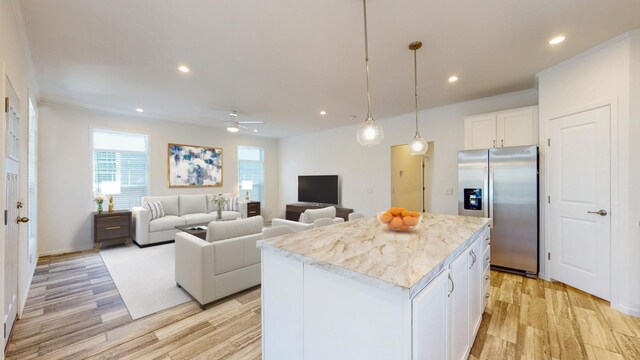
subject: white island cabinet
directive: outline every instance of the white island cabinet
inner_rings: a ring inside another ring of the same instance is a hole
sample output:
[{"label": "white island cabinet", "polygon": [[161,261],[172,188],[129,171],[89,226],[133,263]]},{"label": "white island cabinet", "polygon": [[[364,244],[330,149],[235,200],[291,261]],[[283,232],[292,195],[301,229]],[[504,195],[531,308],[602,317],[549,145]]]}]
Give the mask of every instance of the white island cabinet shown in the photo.
[{"label": "white island cabinet", "polygon": [[409,233],[389,232],[372,217],[292,234],[259,242],[262,251],[262,300],[263,358],[267,360],[384,359],[466,359],[476,334],[484,304],[483,262],[481,257],[488,242],[490,219],[425,213],[422,222]]}]

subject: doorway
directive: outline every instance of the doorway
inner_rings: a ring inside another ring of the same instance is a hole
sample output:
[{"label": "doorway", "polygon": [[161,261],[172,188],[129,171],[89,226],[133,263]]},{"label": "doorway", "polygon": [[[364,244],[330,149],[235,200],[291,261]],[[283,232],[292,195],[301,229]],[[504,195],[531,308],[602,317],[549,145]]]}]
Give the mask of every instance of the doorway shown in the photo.
[{"label": "doorway", "polygon": [[433,142],[428,142],[429,148],[426,154],[423,156],[410,155],[408,145],[404,144],[400,145],[391,146],[391,206],[404,208],[417,211],[426,212],[430,212],[430,182],[432,170],[432,162],[434,147]]},{"label": "doorway", "polygon": [[549,191],[550,199],[549,210],[551,250],[548,255],[551,263],[551,276],[557,280],[607,300],[611,298],[611,140],[611,105],[597,108],[553,119],[549,123],[550,145],[549,150]]}]

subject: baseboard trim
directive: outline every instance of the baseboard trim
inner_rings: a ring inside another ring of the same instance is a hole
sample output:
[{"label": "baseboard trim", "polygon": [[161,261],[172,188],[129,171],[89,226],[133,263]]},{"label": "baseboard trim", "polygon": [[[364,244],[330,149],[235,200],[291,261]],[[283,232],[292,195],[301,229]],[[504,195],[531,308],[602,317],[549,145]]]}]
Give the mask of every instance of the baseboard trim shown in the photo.
[{"label": "baseboard trim", "polygon": [[176,242],[174,241],[176,240],[171,240],[162,242],[146,244],[142,245],[138,244],[135,240],[132,242],[140,248],[145,248],[154,246],[167,244]]},{"label": "baseboard trim", "polygon": [[622,305],[618,304],[613,304],[612,302],[611,307],[614,309],[628,315],[636,317],[640,317],[640,309],[636,309],[632,308]]},{"label": "baseboard trim", "polygon": [[53,250],[41,252],[38,253],[38,257],[49,256],[60,255],[78,252],[82,252],[91,250],[95,249],[93,247],[89,247],[87,248],[79,248],[81,249],[73,248],[63,249],[57,250]]}]

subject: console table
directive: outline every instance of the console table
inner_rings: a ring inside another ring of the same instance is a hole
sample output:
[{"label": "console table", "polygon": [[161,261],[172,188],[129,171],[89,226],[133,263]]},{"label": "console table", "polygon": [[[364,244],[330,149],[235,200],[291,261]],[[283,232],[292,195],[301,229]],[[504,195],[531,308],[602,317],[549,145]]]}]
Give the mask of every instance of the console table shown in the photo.
[{"label": "console table", "polygon": [[[307,204],[303,204],[298,203],[294,204],[286,204],[286,219],[293,221],[298,221],[302,213],[308,209],[318,209],[323,208],[328,206],[322,206]],[[348,221],[348,214],[355,212],[353,209],[340,207],[336,207],[336,217],[340,217],[347,221]]]}]

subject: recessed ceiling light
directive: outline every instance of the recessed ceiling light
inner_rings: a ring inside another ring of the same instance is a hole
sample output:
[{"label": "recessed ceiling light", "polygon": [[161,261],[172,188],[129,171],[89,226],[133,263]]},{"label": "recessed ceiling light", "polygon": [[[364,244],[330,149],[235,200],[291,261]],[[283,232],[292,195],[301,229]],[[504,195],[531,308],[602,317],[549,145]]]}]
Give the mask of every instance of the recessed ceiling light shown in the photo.
[{"label": "recessed ceiling light", "polygon": [[553,38],[547,42],[551,45],[556,45],[562,43],[566,38],[565,36],[561,35]]},{"label": "recessed ceiling light", "polygon": [[141,108],[137,108],[135,111],[139,113],[143,113],[144,111],[145,110]]},{"label": "recessed ceiling light", "polygon": [[327,114],[326,111],[322,110],[321,112],[320,110],[320,115],[326,115]]},{"label": "recessed ceiling light", "polygon": [[449,77],[448,80],[450,83],[457,82],[459,80],[458,76],[454,75],[453,75]]},{"label": "recessed ceiling light", "polygon": [[184,73],[188,73],[190,70],[187,66],[183,65],[180,65],[178,68],[179,71]]},{"label": "recessed ceiling light", "polygon": [[253,132],[256,133],[259,131],[257,129],[253,129]]}]

